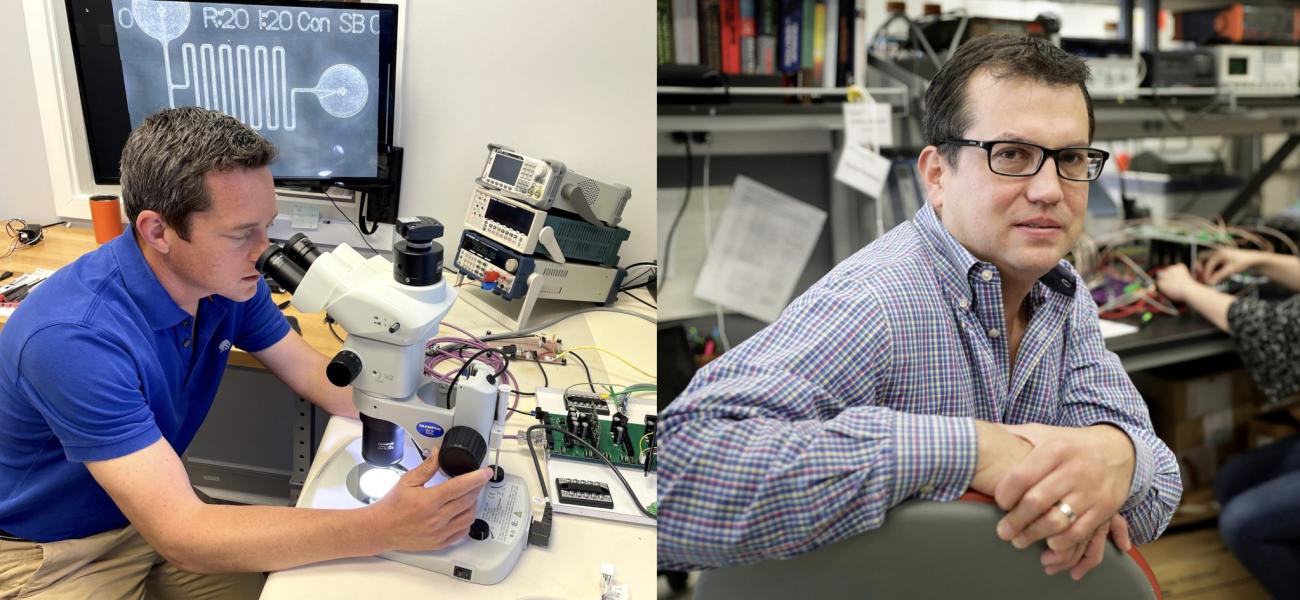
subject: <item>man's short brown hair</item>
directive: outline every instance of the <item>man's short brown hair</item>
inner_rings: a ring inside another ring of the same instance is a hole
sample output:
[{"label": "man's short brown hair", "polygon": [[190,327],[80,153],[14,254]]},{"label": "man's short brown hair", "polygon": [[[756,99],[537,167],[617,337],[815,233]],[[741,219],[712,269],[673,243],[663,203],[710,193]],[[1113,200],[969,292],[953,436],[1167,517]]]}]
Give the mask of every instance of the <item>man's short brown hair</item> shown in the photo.
[{"label": "man's short brown hair", "polygon": [[937,146],[949,164],[955,167],[958,147],[942,143],[948,140],[963,138],[972,121],[967,94],[969,81],[979,72],[986,72],[996,79],[1019,79],[1063,86],[1077,86],[1083,95],[1087,110],[1089,143],[1095,130],[1093,104],[1086,87],[1090,69],[1083,60],[1052,45],[1044,39],[1024,36],[994,35],[974,39],[962,45],[942,67],[931,82],[925,97],[925,110],[922,122],[922,133],[926,144]]},{"label": "man's short brown hair", "polygon": [[128,220],[133,224],[143,210],[158,212],[166,224],[175,229],[181,238],[188,240],[190,214],[208,209],[212,203],[204,180],[209,171],[226,171],[264,167],[275,160],[278,152],[273,144],[234,118],[218,112],[196,107],[182,107],[158,112],[145,119],[130,135],[123,149],[120,165],[122,195]]}]

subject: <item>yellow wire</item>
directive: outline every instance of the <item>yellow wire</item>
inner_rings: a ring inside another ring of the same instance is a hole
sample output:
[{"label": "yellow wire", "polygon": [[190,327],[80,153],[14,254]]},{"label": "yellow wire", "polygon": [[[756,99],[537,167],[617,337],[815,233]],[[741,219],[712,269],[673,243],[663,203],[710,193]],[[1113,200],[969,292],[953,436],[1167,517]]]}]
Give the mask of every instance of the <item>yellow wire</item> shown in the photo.
[{"label": "yellow wire", "polygon": [[652,434],[646,433],[648,434],[643,435],[638,442],[638,452],[639,450],[638,456],[644,455],[646,450],[644,446],[645,440]]},{"label": "yellow wire", "polygon": [[578,350],[593,349],[610,355],[619,360],[632,369],[649,378],[657,380],[656,376],[645,371],[639,368],[618,353],[596,346],[577,346],[579,347],[570,348],[554,356],[557,360],[565,355]]}]

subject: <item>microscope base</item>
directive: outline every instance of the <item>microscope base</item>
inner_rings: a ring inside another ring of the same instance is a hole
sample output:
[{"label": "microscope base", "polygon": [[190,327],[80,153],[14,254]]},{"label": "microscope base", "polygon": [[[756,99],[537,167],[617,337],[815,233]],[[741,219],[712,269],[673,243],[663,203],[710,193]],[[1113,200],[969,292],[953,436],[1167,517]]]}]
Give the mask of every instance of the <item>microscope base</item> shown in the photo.
[{"label": "microscope base", "polygon": [[[467,537],[442,550],[426,552],[392,551],[378,556],[474,583],[489,585],[503,581],[514,567],[527,541],[531,515],[528,487],[520,476],[507,474],[502,481],[488,484],[480,496],[477,517],[489,524],[489,538],[474,540]],[[318,476],[303,488],[298,507],[344,509],[365,506],[349,489],[348,474],[363,461],[361,454],[361,439],[357,438],[330,457]],[[409,470],[420,464],[419,454],[408,438],[402,466]],[[430,483],[436,485],[446,480],[441,471]]]}]

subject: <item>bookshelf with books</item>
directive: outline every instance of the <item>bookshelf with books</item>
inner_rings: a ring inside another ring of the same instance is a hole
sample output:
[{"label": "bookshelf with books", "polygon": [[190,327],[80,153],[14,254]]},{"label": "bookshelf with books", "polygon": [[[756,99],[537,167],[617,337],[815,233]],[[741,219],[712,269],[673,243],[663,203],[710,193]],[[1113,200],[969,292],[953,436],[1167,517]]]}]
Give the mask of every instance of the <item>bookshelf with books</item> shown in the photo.
[{"label": "bookshelf with books", "polygon": [[843,88],[862,79],[862,65],[865,55],[862,15],[864,0],[657,0],[657,62],[662,64],[701,66],[715,73],[730,87],[752,86],[806,88]]}]

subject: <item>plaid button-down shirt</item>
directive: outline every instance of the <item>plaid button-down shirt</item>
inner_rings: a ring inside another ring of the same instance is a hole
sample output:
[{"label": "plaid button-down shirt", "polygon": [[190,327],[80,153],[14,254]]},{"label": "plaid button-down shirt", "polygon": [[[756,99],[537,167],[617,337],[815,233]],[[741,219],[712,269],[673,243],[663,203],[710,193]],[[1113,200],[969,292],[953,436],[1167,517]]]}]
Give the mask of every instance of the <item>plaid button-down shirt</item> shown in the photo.
[{"label": "plaid button-down shirt", "polygon": [[662,415],[660,439],[658,553],[661,568],[707,568],[792,556],[881,526],[888,509],[911,496],[947,502],[965,493],[974,476],[977,454],[974,419],[1007,424],[1032,423],[1077,427],[1110,422],[1131,436],[1136,457],[1130,494],[1121,511],[1137,544],[1153,541],[1168,523],[1182,493],[1176,458],[1153,432],[1148,410],[1115,356],[1105,348],[1094,303],[1084,283],[1066,261],[1035,283],[1027,299],[1030,321],[1011,369],[999,274],[997,267],[977,259],[950,235],[927,204],[914,216],[836,267],[785,310],[780,319],[704,368]]}]

